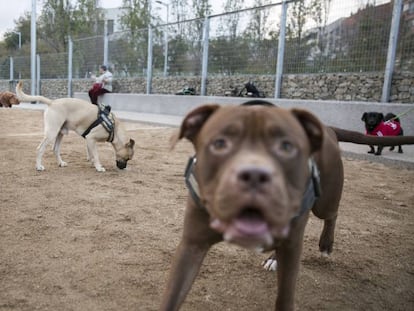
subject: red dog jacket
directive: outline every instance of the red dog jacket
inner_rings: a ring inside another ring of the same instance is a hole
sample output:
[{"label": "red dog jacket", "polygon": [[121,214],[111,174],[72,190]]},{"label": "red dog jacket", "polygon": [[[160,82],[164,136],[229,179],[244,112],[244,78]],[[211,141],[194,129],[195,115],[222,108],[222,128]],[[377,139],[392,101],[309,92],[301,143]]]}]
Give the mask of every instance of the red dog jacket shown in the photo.
[{"label": "red dog jacket", "polygon": [[393,121],[381,121],[378,125],[373,131],[369,132],[367,131],[366,135],[386,136],[397,136],[400,134],[401,130],[401,126],[399,122]]}]

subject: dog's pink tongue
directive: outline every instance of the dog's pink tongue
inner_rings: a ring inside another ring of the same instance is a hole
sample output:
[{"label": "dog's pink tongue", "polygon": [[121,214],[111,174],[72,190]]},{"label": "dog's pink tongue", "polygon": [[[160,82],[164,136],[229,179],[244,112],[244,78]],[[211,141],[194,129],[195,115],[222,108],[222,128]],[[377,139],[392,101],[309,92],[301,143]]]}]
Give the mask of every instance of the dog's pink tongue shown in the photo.
[{"label": "dog's pink tongue", "polygon": [[236,230],[243,234],[250,235],[260,235],[264,233],[268,232],[269,229],[267,223],[259,219],[236,219],[233,223],[234,226]]},{"label": "dog's pink tongue", "polygon": [[215,218],[210,224],[211,227],[216,230],[222,232],[230,231],[232,234],[253,236],[254,235],[260,235],[269,232],[269,228],[267,223],[259,219],[252,219],[240,218],[236,219],[230,223],[225,223]]},{"label": "dog's pink tongue", "polygon": [[256,249],[264,247],[269,246],[273,243],[273,240],[270,229],[267,223],[259,218],[249,218],[241,217],[236,219],[229,223],[225,223],[217,219],[212,220],[210,224],[211,228],[223,233],[223,239],[226,241],[238,244],[239,245],[248,248]]}]

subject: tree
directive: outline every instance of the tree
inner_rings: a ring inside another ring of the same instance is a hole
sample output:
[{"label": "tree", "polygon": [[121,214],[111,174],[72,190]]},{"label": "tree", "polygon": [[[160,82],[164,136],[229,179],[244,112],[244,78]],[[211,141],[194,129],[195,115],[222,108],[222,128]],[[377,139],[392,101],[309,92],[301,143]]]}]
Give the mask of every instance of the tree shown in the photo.
[{"label": "tree", "polygon": [[39,39],[47,43],[48,49],[57,52],[67,52],[68,35],[74,38],[96,34],[99,32],[103,33],[103,14],[100,8],[96,7],[96,0],[78,0],[75,5],[71,0],[45,0],[41,15],[39,19]]},{"label": "tree", "polygon": [[[223,21],[218,27],[221,32],[226,33],[230,38],[235,39],[237,36],[237,32],[239,28],[240,15],[239,13],[235,13],[233,14],[227,15],[223,17]],[[226,0],[226,1],[223,6],[225,12],[232,12],[240,10],[243,6],[244,2],[244,0]]]},{"label": "tree", "polygon": [[149,0],[123,0],[123,7],[126,9],[124,14],[122,16],[120,21],[123,29],[129,31],[133,34],[143,29],[147,28],[151,21]]},{"label": "tree", "polygon": [[149,0],[123,0],[123,6],[126,12],[122,15],[120,20],[122,28],[126,31],[126,40],[129,41],[131,51],[134,56],[134,61],[131,68],[131,64],[127,65],[124,62],[117,65],[123,68],[130,67],[126,69],[123,69],[132,72],[138,73],[147,67],[147,63],[148,31],[148,27],[152,21],[150,13],[150,4]]},{"label": "tree", "polygon": [[348,49],[347,54],[348,60],[347,71],[375,71],[384,70],[385,66],[388,47],[388,35],[390,31],[391,19],[391,2],[380,6],[376,6],[368,4],[361,10],[349,18],[356,22],[348,32],[348,35],[345,39],[348,44]]},{"label": "tree", "polygon": [[[265,10],[260,8],[252,11],[252,16],[249,23],[246,31],[244,35],[254,40],[259,40],[257,41],[263,40],[266,35],[267,23],[269,15],[269,10]],[[266,4],[270,4],[270,0],[255,0],[254,7],[260,7]]]},{"label": "tree", "polygon": [[18,44],[19,36],[16,32],[20,32],[21,36],[21,43],[23,47],[27,42],[30,42],[30,29],[31,25],[30,14],[29,12],[25,12],[24,15],[15,20],[15,25],[14,31],[10,31],[5,33],[4,36],[5,43],[5,47],[10,50],[15,50],[18,48]]},{"label": "tree", "polygon": [[204,25],[205,18],[211,14],[211,5],[209,4],[209,0],[192,0],[192,6],[194,14],[197,21],[187,24],[188,28],[187,29],[186,39],[187,37],[191,46],[189,50],[192,60],[192,64],[191,68],[194,74],[197,75],[201,73],[201,62],[203,50],[203,31],[205,24]]},{"label": "tree", "polygon": [[[242,0],[227,0],[223,5],[223,9],[227,12],[234,12],[234,13],[218,17],[214,20],[217,27],[217,35],[214,37],[210,37],[209,52],[209,72],[212,72],[222,74],[233,74],[241,70],[244,65],[244,52],[248,51],[248,47],[244,45],[245,41],[240,39],[239,35],[240,31],[240,13],[235,12],[242,8],[244,3]],[[239,51],[236,53],[233,51]]]},{"label": "tree", "polygon": [[[309,67],[308,65],[311,54],[311,50],[316,47],[320,57],[325,49],[326,44],[323,34],[326,24],[330,6],[331,0],[298,0],[289,4],[286,38],[286,43],[285,72],[304,72],[307,70],[315,70],[315,66]],[[317,25],[314,33],[305,30],[310,26],[310,21]]]}]

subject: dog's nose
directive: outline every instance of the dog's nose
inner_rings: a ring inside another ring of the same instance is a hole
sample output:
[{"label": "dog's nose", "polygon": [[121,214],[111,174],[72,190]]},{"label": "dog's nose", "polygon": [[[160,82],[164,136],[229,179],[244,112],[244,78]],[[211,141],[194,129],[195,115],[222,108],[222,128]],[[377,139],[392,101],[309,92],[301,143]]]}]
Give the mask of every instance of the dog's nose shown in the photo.
[{"label": "dog's nose", "polygon": [[264,167],[247,167],[239,171],[238,176],[238,180],[241,184],[241,185],[245,186],[249,188],[254,188],[256,189],[266,185],[266,184],[270,183],[271,179],[271,174],[270,170]]},{"label": "dog's nose", "polygon": [[116,163],[117,167],[120,169],[125,169],[127,165],[127,162],[125,161],[121,161],[117,160]]}]

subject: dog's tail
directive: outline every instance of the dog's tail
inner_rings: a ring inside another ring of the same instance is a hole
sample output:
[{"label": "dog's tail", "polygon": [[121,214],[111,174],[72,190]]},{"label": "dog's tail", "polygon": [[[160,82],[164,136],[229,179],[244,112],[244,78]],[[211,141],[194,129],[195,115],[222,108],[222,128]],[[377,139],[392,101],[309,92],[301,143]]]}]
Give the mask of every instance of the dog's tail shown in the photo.
[{"label": "dog's tail", "polygon": [[18,98],[21,102],[34,102],[38,101],[46,104],[49,105],[52,103],[52,100],[42,96],[36,96],[28,95],[23,92],[23,82],[21,81],[20,80],[16,86],[16,94]]},{"label": "dog's tail", "polygon": [[366,135],[359,132],[347,130],[339,128],[333,127],[329,127],[334,131],[339,142],[348,142],[357,144],[370,145],[395,146],[399,145],[414,144],[414,136],[376,136]]}]

